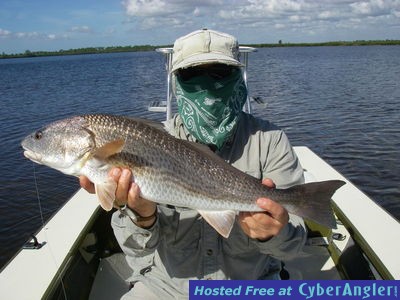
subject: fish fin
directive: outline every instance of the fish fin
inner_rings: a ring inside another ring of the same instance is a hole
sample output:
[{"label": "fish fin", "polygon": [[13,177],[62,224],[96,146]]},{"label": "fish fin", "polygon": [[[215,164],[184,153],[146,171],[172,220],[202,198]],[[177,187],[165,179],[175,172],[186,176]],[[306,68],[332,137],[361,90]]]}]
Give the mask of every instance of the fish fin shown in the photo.
[{"label": "fish fin", "polygon": [[108,143],[99,148],[95,150],[94,156],[99,159],[103,160],[114,154],[121,152],[125,144],[125,141],[121,139],[119,139]]},{"label": "fish fin", "polygon": [[241,172],[232,166],[226,163],[226,161],[219,156],[208,146],[207,145],[196,142],[185,140],[177,140],[178,144],[179,143],[185,144],[187,148],[188,147],[193,149],[197,152],[199,152],[204,156],[210,159],[211,163],[216,164],[223,164],[225,168],[231,168],[232,170],[236,170],[236,172]]},{"label": "fish fin", "polygon": [[110,180],[105,183],[101,184],[95,184],[95,188],[98,199],[99,199],[100,205],[104,210],[109,211],[113,208],[113,204],[115,200],[115,192],[117,187],[117,183],[114,180]]},{"label": "fish fin", "polygon": [[336,222],[331,204],[331,199],[336,190],[345,184],[345,182],[340,180],[327,180],[329,181],[313,182],[291,187],[287,191],[292,191],[297,198],[297,200],[292,207],[292,205],[287,206],[288,211],[292,213],[312,220],[324,226],[331,228],[336,228]]},{"label": "fish fin", "polygon": [[164,122],[155,121],[153,120],[140,118],[132,117],[127,117],[127,119],[129,119],[137,123],[141,123],[147,126],[149,126],[157,130],[162,131],[166,131],[165,127]]},{"label": "fish fin", "polygon": [[233,225],[235,221],[236,216],[236,212],[232,210],[220,211],[215,211],[199,210],[200,215],[206,220],[208,224],[214,228],[219,234],[226,238],[228,238],[233,227]]},{"label": "fish fin", "polygon": [[182,139],[182,143],[189,145],[205,155],[212,156],[219,158],[219,156],[214,153],[207,145],[191,141],[183,140]]},{"label": "fish fin", "polygon": [[163,129],[169,134],[170,134],[170,135],[175,137],[175,127],[172,123],[167,121],[164,121],[160,123],[163,125]]},{"label": "fish fin", "polygon": [[208,146],[207,145],[196,142],[185,140],[179,140],[179,138],[176,142],[184,144],[188,147],[193,149],[197,152],[200,152],[205,158],[209,159],[209,163],[215,165],[223,165],[223,168],[230,172],[239,176],[243,176],[248,177],[248,180],[259,180],[241,171],[229,164],[227,164],[225,160],[219,156]]}]

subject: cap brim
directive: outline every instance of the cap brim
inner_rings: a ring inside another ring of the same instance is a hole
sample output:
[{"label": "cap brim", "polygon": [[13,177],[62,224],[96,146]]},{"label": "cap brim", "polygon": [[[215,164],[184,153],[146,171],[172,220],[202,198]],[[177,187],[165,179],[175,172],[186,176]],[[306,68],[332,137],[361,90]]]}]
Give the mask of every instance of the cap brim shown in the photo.
[{"label": "cap brim", "polygon": [[197,66],[199,65],[206,64],[217,63],[230,65],[239,67],[243,67],[244,65],[238,61],[228,56],[222,54],[210,53],[204,53],[200,54],[194,55],[173,66],[172,70],[171,68],[171,73],[179,69]]}]

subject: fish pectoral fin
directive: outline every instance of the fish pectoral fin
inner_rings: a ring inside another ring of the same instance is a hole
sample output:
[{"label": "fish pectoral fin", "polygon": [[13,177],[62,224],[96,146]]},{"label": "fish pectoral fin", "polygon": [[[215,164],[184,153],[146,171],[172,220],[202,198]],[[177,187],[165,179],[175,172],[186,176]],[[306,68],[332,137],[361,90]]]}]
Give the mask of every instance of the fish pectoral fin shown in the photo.
[{"label": "fish pectoral fin", "polygon": [[109,211],[113,208],[113,204],[115,200],[115,192],[117,187],[117,183],[114,180],[110,180],[105,183],[101,184],[95,184],[95,188],[98,199],[99,199],[100,205],[104,210]]},{"label": "fish pectoral fin", "polygon": [[199,214],[206,220],[208,224],[214,228],[217,232],[223,236],[223,237],[228,238],[233,227],[233,225],[235,221],[236,216],[236,212],[232,210],[222,211],[214,211],[198,210]]},{"label": "fish pectoral fin", "polygon": [[103,160],[114,154],[121,152],[125,144],[125,140],[119,139],[108,143],[99,148],[94,152],[94,156],[99,159]]}]

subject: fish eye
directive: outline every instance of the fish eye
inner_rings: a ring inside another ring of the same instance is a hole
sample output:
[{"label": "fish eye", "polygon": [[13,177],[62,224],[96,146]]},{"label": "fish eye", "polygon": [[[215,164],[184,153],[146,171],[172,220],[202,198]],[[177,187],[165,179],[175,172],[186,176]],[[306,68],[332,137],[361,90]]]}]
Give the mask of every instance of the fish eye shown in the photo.
[{"label": "fish eye", "polygon": [[41,139],[43,134],[42,133],[41,131],[37,131],[34,135],[34,137],[36,140],[40,140]]}]

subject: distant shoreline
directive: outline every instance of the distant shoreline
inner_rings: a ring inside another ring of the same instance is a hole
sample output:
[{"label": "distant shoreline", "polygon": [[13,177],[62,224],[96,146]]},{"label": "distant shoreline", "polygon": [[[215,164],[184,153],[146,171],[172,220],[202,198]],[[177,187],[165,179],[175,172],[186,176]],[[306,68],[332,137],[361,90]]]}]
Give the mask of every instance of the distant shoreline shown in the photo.
[{"label": "distant shoreline", "polygon": [[[23,53],[9,54],[4,53],[0,54],[0,59],[15,58],[40,57],[49,56],[77,55],[88,54],[114,53],[123,52],[153,51],[157,48],[166,47],[172,47],[172,45],[157,46],[147,45],[142,45],[138,46],[121,46],[99,47],[92,47],[64,50],[62,49],[58,51],[33,51],[27,50]],[[382,45],[400,45],[400,40],[358,40],[356,41],[338,41],[315,43],[284,43],[280,41],[277,43],[270,43],[248,44],[242,46],[249,46],[257,48],[288,47],[309,47],[332,46],[359,46]]]}]

